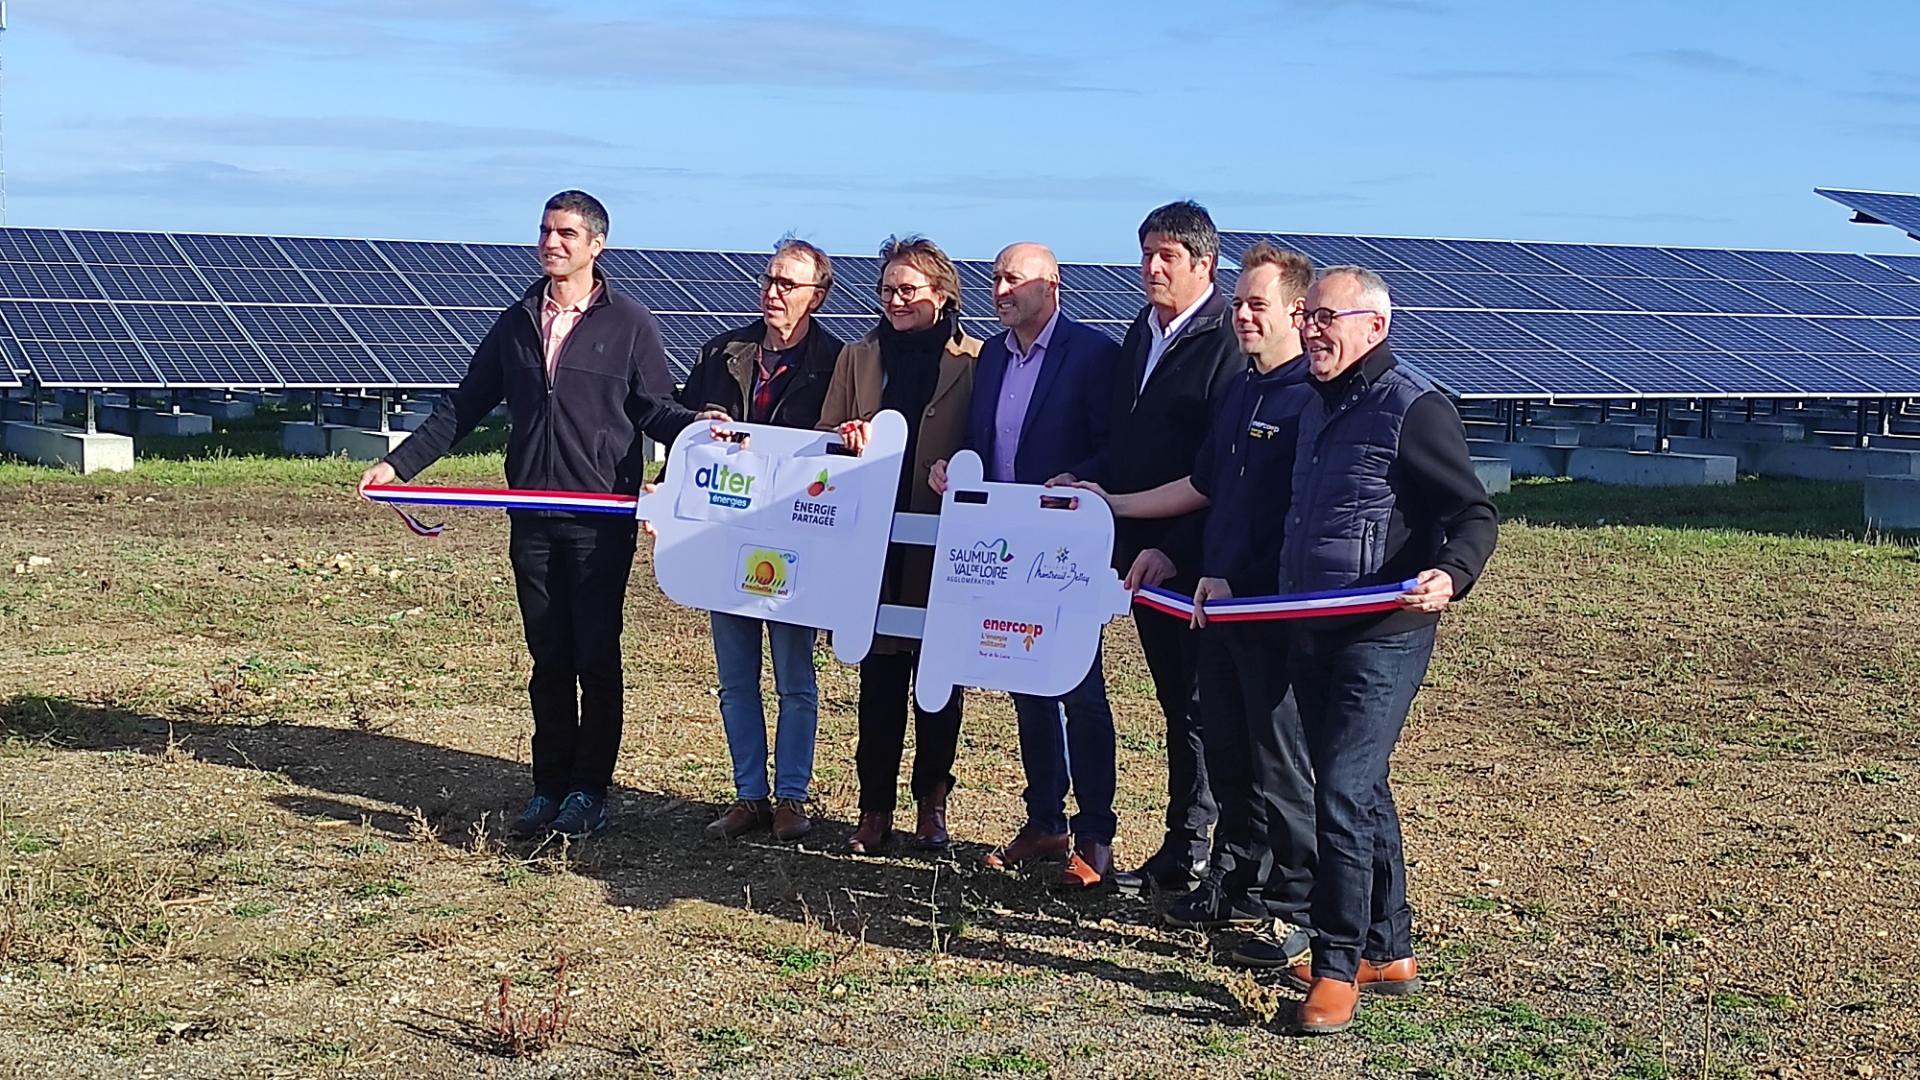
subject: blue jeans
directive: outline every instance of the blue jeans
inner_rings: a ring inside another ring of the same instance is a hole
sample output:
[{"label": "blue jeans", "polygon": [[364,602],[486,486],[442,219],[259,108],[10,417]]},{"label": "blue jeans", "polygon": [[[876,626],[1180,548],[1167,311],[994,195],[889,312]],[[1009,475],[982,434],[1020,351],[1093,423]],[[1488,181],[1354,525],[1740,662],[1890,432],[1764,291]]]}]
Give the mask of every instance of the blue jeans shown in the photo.
[{"label": "blue jeans", "polygon": [[732,761],[737,797],[747,800],[769,798],[766,730],[761,691],[761,639],[763,626],[770,646],[779,710],[774,752],[775,798],[804,800],[808,798],[814,758],[818,705],[813,653],[816,629],[713,611],[712,632],[720,690],[720,710]]},{"label": "blue jeans", "polygon": [[1390,756],[1426,672],[1435,640],[1435,627],[1428,626],[1376,639],[1341,643],[1305,631],[1296,635],[1289,658],[1295,694],[1315,776],[1317,864],[1310,905],[1314,932],[1312,975],[1354,982],[1360,957],[1382,963],[1411,956],[1411,912],[1407,902],[1401,827],[1388,781]]},{"label": "blue jeans", "polygon": [[1013,694],[1022,759],[1027,782],[1023,795],[1027,808],[1027,829],[1058,835],[1069,831],[1065,807],[1070,782],[1080,809],[1073,819],[1071,832],[1080,840],[1112,843],[1117,823],[1113,808],[1116,786],[1116,740],[1113,716],[1106,696],[1100,655],[1097,651],[1090,672],[1076,688],[1060,699]]}]

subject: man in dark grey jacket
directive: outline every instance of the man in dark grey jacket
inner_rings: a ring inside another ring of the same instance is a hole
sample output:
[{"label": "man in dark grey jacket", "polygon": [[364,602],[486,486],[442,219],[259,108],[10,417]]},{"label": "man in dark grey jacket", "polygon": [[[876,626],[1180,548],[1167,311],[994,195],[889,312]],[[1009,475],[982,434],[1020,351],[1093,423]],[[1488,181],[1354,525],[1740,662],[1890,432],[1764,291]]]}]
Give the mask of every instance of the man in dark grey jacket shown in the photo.
[{"label": "man in dark grey jacket", "polygon": [[[505,466],[510,488],[573,492],[635,494],[643,477],[642,433],[667,443],[698,416],[674,402],[658,322],[641,303],[614,290],[595,265],[606,239],[608,220],[602,203],[582,191],[565,191],[547,201],[540,228],[539,261],[544,276],[500,316],[477,350],[458,388],[441,398],[423,425],[360,478],[362,486],[410,479],[457,445],[503,399],[512,419]],[[533,668],[529,686],[534,723],[532,754],[534,793],[510,829],[522,839],[550,831],[582,837],[607,827],[605,804],[623,727],[623,691],[620,644],[625,591],[635,549],[636,521],[631,517],[551,511],[511,512],[510,555]]]}]

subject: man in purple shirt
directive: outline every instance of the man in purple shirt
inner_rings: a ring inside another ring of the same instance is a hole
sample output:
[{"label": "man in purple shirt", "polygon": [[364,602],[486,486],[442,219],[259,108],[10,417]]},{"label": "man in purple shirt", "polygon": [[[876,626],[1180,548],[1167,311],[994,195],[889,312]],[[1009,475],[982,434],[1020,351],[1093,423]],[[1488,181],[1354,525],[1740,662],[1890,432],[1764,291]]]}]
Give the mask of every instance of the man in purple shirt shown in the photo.
[{"label": "man in purple shirt", "polygon": [[[980,455],[990,481],[1039,484],[1058,474],[1082,469],[1105,448],[1113,381],[1120,368],[1118,347],[1109,337],[1062,314],[1059,301],[1060,269],[1051,251],[1035,242],[1006,247],[994,264],[995,311],[1009,333],[986,341],[977,362],[966,446]],[[1086,889],[1104,884],[1112,877],[1113,803],[1116,782],[1114,722],[1105,692],[1101,660],[1097,657],[1081,685],[1060,699],[1013,694],[1026,776],[1027,823],[1010,843],[987,857],[987,865],[1002,869],[1045,857],[1068,857],[1055,882],[1063,888]],[[1105,566],[1111,552],[1074,552],[1063,555],[1089,567]],[[930,484],[944,492],[947,463],[939,461],[930,473]],[[1070,785],[1080,809],[1070,823],[1064,810]]]}]

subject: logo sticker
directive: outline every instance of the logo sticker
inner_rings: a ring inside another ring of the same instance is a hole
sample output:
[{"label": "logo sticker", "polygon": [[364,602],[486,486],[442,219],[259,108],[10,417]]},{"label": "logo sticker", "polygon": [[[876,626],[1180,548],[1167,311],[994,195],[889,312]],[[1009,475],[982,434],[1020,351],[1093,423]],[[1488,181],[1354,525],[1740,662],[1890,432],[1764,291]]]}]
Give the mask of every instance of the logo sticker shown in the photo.
[{"label": "logo sticker", "polygon": [[979,654],[982,658],[1026,660],[1034,659],[1034,651],[1045,633],[1045,626],[1037,621],[1008,620],[995,617],[989,617],[982,620],[980,625]]},{"label": "logo sticker", "polygon": [[1030,566],[1026,580],[1030,583],[1045,583],[1058,591],[1064,591],[1076,585],[1090,585],[1091,577],[1080,569],[1069,548],[1062,546],[1055,549],[1050,555],[1044,552],[1036,555]]},{"label": "logo sticker", "polygon": [[741,548],[736,588],[741,592],[762,597],[785,599],[791,595],[796,573],[798,557],[796,553],[782,549],[748,545]]},{"label": "logo sticker", "polygon": [[737,510],[745,510],[751,507],[754,498],[753,489],[758,477],[751,472],[719,462],[697,468],[693,478],[695,486],[705,492],[711,505]]},{"label": "logo sticker", "polygon": [[[852,503],[835,494],[836,488],[829,467],[821,467],[793,499],[790,508],[790,521],[795,524],[828,528],[837,528],[851,524],[854,516]],[[792,490],[794,485],[789,482],[782,484],[783,490]]]},{"label": "logo sticker", "polygon": [[947,564],[946,581],[951,584],[976,587],[994,585],[1009,579],[1015,555],[1010,549],[1006,538],[990,540],[975,540],[970,547],[951,547],[946,554]]}]

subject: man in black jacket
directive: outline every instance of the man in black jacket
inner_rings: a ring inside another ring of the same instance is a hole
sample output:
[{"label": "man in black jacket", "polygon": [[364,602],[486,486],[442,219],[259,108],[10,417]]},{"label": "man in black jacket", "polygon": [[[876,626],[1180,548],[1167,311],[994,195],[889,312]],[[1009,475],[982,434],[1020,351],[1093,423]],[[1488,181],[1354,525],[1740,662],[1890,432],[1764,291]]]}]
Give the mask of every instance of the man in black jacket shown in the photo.
[{"label": "man in black jacket", "polygon": [[1352,1024],[1360,991],[1398,994],[1418,989],[1399,822],[1388,778],[1390,756],[1428,666],[1442,612],[1480,578],[1497,542],[1497,513],[1472,469],[1461,421],[1451,402],[1424,378],[1398,365],[1387,342],[1392,308],[1385,281],[1363,267],[1326,268],[1309,292],[1301,322],[1312,382],[1302,389],[1290,508],[1279,563],[1279,591],[1288,594],[1414,583],[1394,610],[1299,621],[1287,655],[1315,780],[1316,865],[1311,893],[1312,963],[1292,968],[1289,980],[1309,992],[1299,1011],[1299,1030],[1313,1034],[1339,1032]]},{"label": "man in black jacket", "polygon": [[[710,614],[722,719],[734,772],[737,801],[707,827],[711,835],[732,838],[769,826],[778,840],[793,841],[809,832],[813,824],[807,808],[817,727],[817,689],[812,653],[818,633],[812,628],[715,611]],[[748,422],[811,430],[817,423],[842,342],[813,317],[833,288],[833,271],[829,257],[813,244],[789,237],[782,240],[759,279],[761,318],[704,344],[678,400],[693,410],[718,409]],[[779,704],[773,760],[774,784],[768,783],[768,751],[761,693],[761,643],[763,626],[771,658]]]},{"label": "man in black jacket", "polygon": [[[456,390],[442,397],[422,426],[361,476],[361,486],[408,480],[452,449],[503,399],[512,417],[505,471],[510,488],[634,495],[644,474],[640,434],[668,443],[697,416],[674,402],[658,321],[642,304],[614,290],[594,263],[604,247],[609,219],[600,201],[581,191],[564,191],[547,200],[542,219],[538,252],[543,277],[497,318]],[[548,831],[581,837],[606,828],[605,801],[619,747],[623,714],[620,638],[625,591],[635,547],[636,521],[631,517],[555,512],[511,512],[510,555],[533,668],[529,687],[534,723],[532,746],[533,795],[510,828],[523,839]]]},{"label": "man in black jacket", "polygon": [[[1220,240],[1206,209],[1185,200],[1154,209],[1139,226],[1142,281],[1148,304],[1131,326],[1122,344],[1122,369],[1114,383],[1109,441],[1085,477],[1117,495],[1145,491],[1190,475],[1216,403],[1246,365],[1228,315],[1228,298],[1213,286]],[[1197,699],[1195,641],[1184,620],[1149,611],[1136,611],[1135,624],[1167,724],[1169,802],[1162,843],[1137,872],[1115,876],[1122,888],[1139,887],[1149,880],[1166,887],[1183,888],[1198,880],[1208,854],[1208,831],[1217,815],[1207,780]],[[1190,592],[1199,572],[1203,510],[1165,520],[1124,520],[1116,523],[1115,568],[1124,572],[1128,588],[1158,584]],[[1082,478],[1063,473],[1054,483],[1070,483]]]}]

